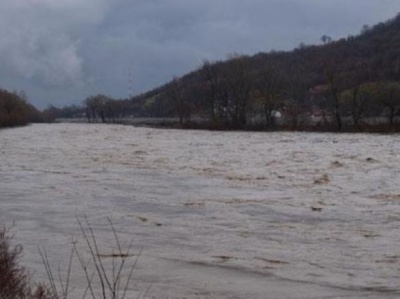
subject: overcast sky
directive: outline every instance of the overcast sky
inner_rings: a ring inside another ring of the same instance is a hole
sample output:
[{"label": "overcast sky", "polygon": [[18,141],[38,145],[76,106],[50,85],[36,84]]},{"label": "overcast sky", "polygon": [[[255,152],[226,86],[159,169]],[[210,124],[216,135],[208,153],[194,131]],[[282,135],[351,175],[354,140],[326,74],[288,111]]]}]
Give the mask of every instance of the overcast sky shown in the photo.
[{"label": "overcast sky", "polygon": [[89,95],[101,93],[117,98],[122,98],[148,90],[198,67],[204,59],[215,60],[224,58],[229,53],[253,54],[274,49],[279,50],[289,50],[303,42],[307,44],[318,44],[322,35],[327,34],[335,39],[358,33],[364,24],[372,25],[393,17],[400,11],[400,0],[184,0],[0,0],[0,87],[12,90],[25,90],[30,102],[41,108],[51,105],[79,104]]}]

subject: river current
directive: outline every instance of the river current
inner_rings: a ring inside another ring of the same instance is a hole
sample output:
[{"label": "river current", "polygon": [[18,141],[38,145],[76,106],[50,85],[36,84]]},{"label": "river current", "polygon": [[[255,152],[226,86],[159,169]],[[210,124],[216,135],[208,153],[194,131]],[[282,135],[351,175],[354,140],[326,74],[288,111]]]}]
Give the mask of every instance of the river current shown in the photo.
[{"label": "river current", "polygon": [[[107,218],[111,219],[124,246],[133,241],[132,253],[141,251],[129,291],[136,297],[150,286],[147,298],[398,298],[400,294],[400,141],[399,135],[283,133],[216,132],[141,128],[129,126],[90,124],[38,124],[21,128],[0,130],[0,220],[2,225],[13,226],[15,241],[24,245],[23,264],[33,271],[35,280],[46,280],[46,273],[38,252],[38,246],[45,249],[54,268],[65,268],[73,244],[78,243],[84,253],[85,246],[76,218],[88,217],[102,251],[105,257],[116,249]],[[76,264],[73,282],[75,298],[86,287],[82,272]]]}]

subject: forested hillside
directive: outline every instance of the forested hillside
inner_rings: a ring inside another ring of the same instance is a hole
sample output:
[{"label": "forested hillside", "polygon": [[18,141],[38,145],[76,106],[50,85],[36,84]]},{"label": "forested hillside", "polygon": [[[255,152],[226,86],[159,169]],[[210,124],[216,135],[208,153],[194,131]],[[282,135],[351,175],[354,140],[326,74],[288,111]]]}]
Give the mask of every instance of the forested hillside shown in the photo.
[{"label": "forested hillside", "polygon": [[256,126],[268,129],[277,125],[278,120],[286,126],[293,128],[319,125],[330,129],[339,131],[347,127],[357,128],[378,123],[364,121],[379,118],[379,123],[385,122],[393,129],[400,104],[400,15],[393,19],[370,28],[365,26],[360,34],[334,41],[327,36],[322,37],[323,44],[318,46],[302,45],[290,52],[280,52],[260,53],[254,56],[233,55],[225,61],[210,62],[205,61],[200,68],[163,86],[132,99],[136,106],[138,114],[154,116],[177,116],[182,124],[195,116],[200,116],[214,125],[238,128]]},{"label": "forested hillside", "polygon": [[275,129],[341,131],[399,131],[400,123],[400,15],[392,19],[370,28],[365,25],[358,36],[350,36],[334,41],[327,35],[321,37],[321,45],[301,45],[290,52],[276,51],[248,56],[235,54],[222,61],[205,61],[195,70],[162,86],[130,99],[113,99],[104,95],[91,96],[86,99],[82,107],[72,106],[61,108],[50,107],[47,111],[56,117],[86,117],[89,122],[124,122],[125,117],[176,117],[180,126],[216,129],[252,129],[271,130]]}]

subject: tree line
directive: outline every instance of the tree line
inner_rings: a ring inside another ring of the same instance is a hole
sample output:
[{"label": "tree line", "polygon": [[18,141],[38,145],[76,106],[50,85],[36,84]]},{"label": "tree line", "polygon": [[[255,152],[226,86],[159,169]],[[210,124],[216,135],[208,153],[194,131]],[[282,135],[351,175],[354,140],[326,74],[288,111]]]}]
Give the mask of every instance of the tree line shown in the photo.
[{"label": "tree line", "polygon": [[[290,52],[273,51],[252,56],[232,55],[225,61],[205,62],[196,70],[180,78],[175,78],[164,86],[135,99],[150,99],[155,111],[177,116],[181,125],[189,124],[194,117],[201,117],[207,125],[223,128],[257,128],[269,130],[278,128],[340,131],[357,130],[399,130],[400,106],[399,84],[400,80],[400,54],[398,50],[400,43],[400,15],[395,18],[372,27],[363,27],[361,34],[334,41],[325,35],[320,39],[324,44],[317,46],[302,45]],[[163,106],[168,109],[158,109]]]},{"label": "tree line", "polygon": [[166,84],[143,94],[125,99],[116,99],[103,95],[91,96],[84,100],[83,106],[67,107],[52,110],[58,117],[73,112],[86,118],[88,122],[121,123],[127,116],[152,117],[175,117],[180,127],[193,127],[197,126],[219,129],[254,129],[273,130],[278,129],[344,131],[383,130],[399,130],[400,106],[400,54],[398,50],[400,46],[400,15],[393,19],[372,27],[363,26],[361,34],[334,41],[326,34],[321,37],[322,44],[310,46],[302,44],[291,52],[275,51],[248,56],[233,54],[223,61],[205,61],[195,70],[181,77],[176,77]]},{"label": "tree line", "polygon": [[205,61],[200,69],[200,73],[203,77],[203,84],[185,90],[184,79],[175,79],[169,84],[164,97],[170,104],[181,125],[193,114],[202,116],[209,125],[214,125],[223,128],[256,128],[269,130],[281,127],[289,129],[320,129],[336,131],[351,130],[367,130],[376,125],[386,124],[386,129],[393,130],[398,125],[397,120],[400,110],[400,82],[384,78],[372,81],[365,77],[364,69],[355,69],[350,73],[344,73],[337,69],[335,64],[325,64],[322,69],[322,77],[310,72],[301,60],[284,63],[278,59],[266,61],[258,70],[256,75],[247,57],[239,56],[224,62],[213,63]]},{"label": "tree line", "polygon": [[46,122],[51,121],[51,115],[45,112],[40,111],[27,101],[26,96],[24,92],[11,92],[4,89],[0,89],[0,128],[20,126],[26,125],[33,122]]}]

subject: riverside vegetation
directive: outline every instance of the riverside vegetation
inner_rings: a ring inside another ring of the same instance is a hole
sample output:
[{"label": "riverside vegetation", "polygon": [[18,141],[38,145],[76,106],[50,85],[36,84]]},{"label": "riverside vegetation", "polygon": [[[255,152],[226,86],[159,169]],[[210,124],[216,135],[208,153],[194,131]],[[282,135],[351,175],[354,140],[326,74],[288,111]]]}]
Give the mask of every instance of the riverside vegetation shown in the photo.
[{"label": "riverside vegetation", "polygon": [[302,45],[291,51],[272,51],[251,56],[232,54],[224,61],[205,61],[196,70],[145,93],[122,99],[116,99],[102,94],[89,96],[83,101],[83,105],[72,105],[59,108],[51,106],[40,112],[26,101],[20,94],[1,90],[0,95],[0,127],[22,125],[29,122],[48,121],[57,118],[76,118],[85,119],[89,122],[116,123],[132,123],[132,118],[175,118],[174,122],[149,122],[149,124],[172,126],[183,128],[264,130],[281,130],[394,132],[400,131],[400,55],[398,51],[400,44],[400,14],[392,19],[372,27],[364,26],[359,35],[335,40],[326,35],[322,36],[320,45]]},{"label": "riverside vegetation", "polygon": [[24,92],[11,92],[4,89],[0,89],[0,128],[9,127],[22,126],[32,122],[46,122],[51,121],[51,117],[49,113],[40,111],[27,101],[26,96]]}]

